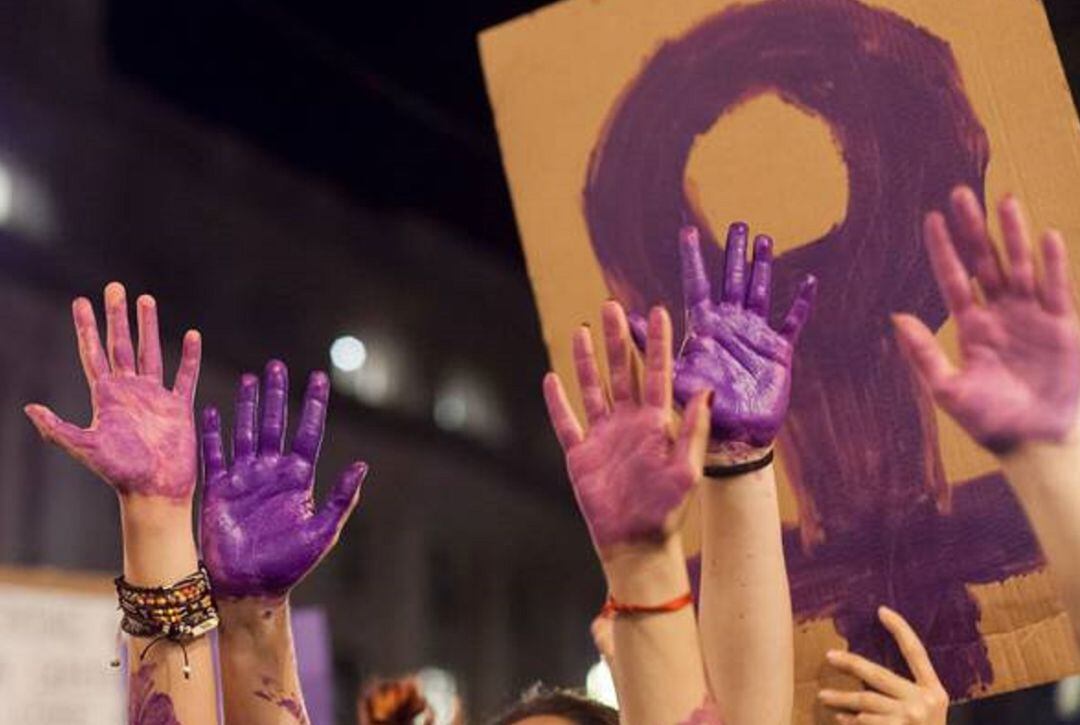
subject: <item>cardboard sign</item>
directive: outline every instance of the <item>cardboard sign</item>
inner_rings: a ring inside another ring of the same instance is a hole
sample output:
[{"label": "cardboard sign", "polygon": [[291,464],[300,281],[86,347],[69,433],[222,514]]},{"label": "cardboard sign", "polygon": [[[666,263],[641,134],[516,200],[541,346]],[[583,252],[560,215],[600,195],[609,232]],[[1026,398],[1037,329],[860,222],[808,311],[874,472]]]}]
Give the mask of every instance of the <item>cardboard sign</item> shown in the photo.
[{"label": "cardboard sign", "polygon": [[640,314],[656,303],[667,304],[681,336],[683,315],[676,233],[685,222],[700,226],[714,280],[722,269],[718,243],[730,221],[742,220],[777,239],[773,316],[782,317],[801,275],[811,271],[821,280],[817,307],[799,345],[790,415],[778,445],[786,551],[796,623],[796,693],[800,722],[814,719],[814,693],[829,675],[822,656],[828,647],[849,647],[903,673],[902,659],[873,614],[881,602],[899,609],[919,631],[950,694],[958,700],[1031,686],[1080,670],[1080,659],[1033,533],[995,463],[920,393],[899,354],[887,318],[895,310],[918,314],[956,355],[956,339],[919,238],[924,213],[945,206],[950,188],[966,182],[991,201],[1012,190],[1026,202],[1035,226],[1056,225],[1070,241],[1075,272],[1080,275],[1080,152],[1076,116],[1043,10],[1037,0],[767,0],[737,3],[726,0],[568,0],[481,34],[480,48],[528,267],[553,367],[571,380],[570,333],[584,320],[599,328],[598,307],[610,295]]}]

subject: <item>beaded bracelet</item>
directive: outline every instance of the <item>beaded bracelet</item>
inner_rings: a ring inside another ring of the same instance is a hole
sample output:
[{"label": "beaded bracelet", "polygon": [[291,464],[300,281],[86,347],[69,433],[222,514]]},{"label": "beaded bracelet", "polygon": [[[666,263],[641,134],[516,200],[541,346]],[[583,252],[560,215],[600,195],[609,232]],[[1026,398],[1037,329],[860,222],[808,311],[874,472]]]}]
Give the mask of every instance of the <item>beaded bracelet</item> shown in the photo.
[{"label": "beaded bracelet", "polygon": [[153,639],[140,655],[140,661],[153,646],[163,639],[180,644],[184,657],[183,671],[186,678],[191,675],[185,644],[217,627],[219,620],[212,595],[208,572],[200,561],[198,571],[171,585],[160,587],[137,587],[118,576],[114,581],[123,618],[119,627],[130,636]]}]

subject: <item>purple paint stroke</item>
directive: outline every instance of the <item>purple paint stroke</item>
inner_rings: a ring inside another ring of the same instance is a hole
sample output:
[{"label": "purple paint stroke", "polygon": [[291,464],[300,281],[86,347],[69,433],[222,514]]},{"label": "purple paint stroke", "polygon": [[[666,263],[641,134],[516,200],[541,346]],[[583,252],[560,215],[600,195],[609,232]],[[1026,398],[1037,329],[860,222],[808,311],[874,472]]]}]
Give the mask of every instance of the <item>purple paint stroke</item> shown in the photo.
[{"label": "purple paint stroke", "polygon": [[[273,704],[288,713],[295,721],[301,725],[308,725],[308,720],[303,705],[299,700],[280,693],[276,693],[263,690],[256,690],[252,693],[257,697]],[[263,680],[264,684],[268,681],[264,676]]]},{"label": "purple paint stroke", "polygon": [[158,665],[152,663],[143,665],[136,670],[129,680],[128,719],[129,725],[181,725],[176,717],[171,698],[166,694],[154,691],[153,673]]},{"label": "purple paint stroke", "polygon": [[[821,282],[814,319],[807,325],[797,354],[790,412],[779,441],[799,501],[800,529],[784,536],[796,618],[800,620],[832,615],[851,649],[905,673],[900,653],[876,620],[875,609],[882,602],[901,612],[925,640],[943,682],[953,697],[969,696],[994,681],[978,626],[979,612],[965,585],[997,581],[1042,567],[1042,554],[1004,480],[996,473],[951,490],[944,476],[932,407],[912,380],[890,330],[889,313],[909,310],[937,330],[947,317],[920,240],[921,221],[928,210],[945,207],[950,189],[964,183],[981,192],[989,153],[987,137],[968,101],[948,44],[900,16],[851,0],[777,0],[730,8],[708,18],[684,36],[663,44],[621,96],[593,153],[584,190],[584,207],[592,243],[610,289],[629,310],[639,313],[659,302],[671,309],[677,327],[684,318],[678,250],[671,231],[689,223],[700,227],[706,267],[715,279],[724,269],[716,239],[683,191],[691,147],[723,116],[758,95],[772,93],[826,123],[840,149],[848,170],[849,200],[845,218],[822,237],[777,257],[773,272],[774,292],[791,299],[801,277],[812,272]],[[971,250],[960,250],[970,268]]]}]

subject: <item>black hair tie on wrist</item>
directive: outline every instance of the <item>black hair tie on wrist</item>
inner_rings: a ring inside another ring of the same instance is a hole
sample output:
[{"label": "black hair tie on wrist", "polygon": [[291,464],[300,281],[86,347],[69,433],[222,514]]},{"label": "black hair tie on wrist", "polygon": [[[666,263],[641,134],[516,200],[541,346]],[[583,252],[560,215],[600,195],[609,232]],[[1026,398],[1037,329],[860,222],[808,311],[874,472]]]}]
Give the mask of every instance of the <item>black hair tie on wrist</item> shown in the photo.
[{"label": "black hair tie on wrist", "polygon": [[771,448],[764,456],[759,459],[732,465],[707,465],[704,469],[704,475],[709,478],[715,478],[719,479],[736,477],[762,469],[766,467],[772,463],[774,458],[774,452]]}]

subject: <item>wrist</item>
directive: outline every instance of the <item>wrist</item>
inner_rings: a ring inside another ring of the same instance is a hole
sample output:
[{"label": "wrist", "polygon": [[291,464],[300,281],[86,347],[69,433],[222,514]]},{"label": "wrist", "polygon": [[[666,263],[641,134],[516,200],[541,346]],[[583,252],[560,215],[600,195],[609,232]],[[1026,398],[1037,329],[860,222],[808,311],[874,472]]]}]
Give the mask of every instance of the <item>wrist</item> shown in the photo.
[{"label": "wrist", "polygon": [[690,591],[690,584],[681,540],[677,536],[673,536],[661,545],[647,549],[634,549],[621,552],[603,561],[602,564],[610,595],[620,603],[637,605],[653,605],[672,600]]},{"label": "wrist", "polygon": [[131,585],[147,587],[165,586],[180,580],[196,571],[198,564],[198,556],[192,531],[191,502],[138,496],[126,496],[120,498],[124,565],[124,577]]},{"label": "wrist", "polygon": [[259,636],[280,626],[282,622],[288,621],[289,611],[289,602],[287,596],[275,597],[254,596],[250,597],[218,597],[217,605],[222,622],[222,636]]},{"label": "wrist", "polygon": [[763,446],[755,446],[748,443],[735,441],[713,441],[709,443],[705,457],[705,466],[733,466],[760,460],[773,450],[773,443]]},{"label": "wrist", "polygon": [[1076,480],[1080,475],[1076,473],[1080,468],[1080,426],[1076,426],[1060,441],[1034,440],[1023,441],[1008,451],[996,456],[1008,479],[1018,491],[1027,488],[1044,484],[1059,483],[1070,485],[1080,485]]}]

